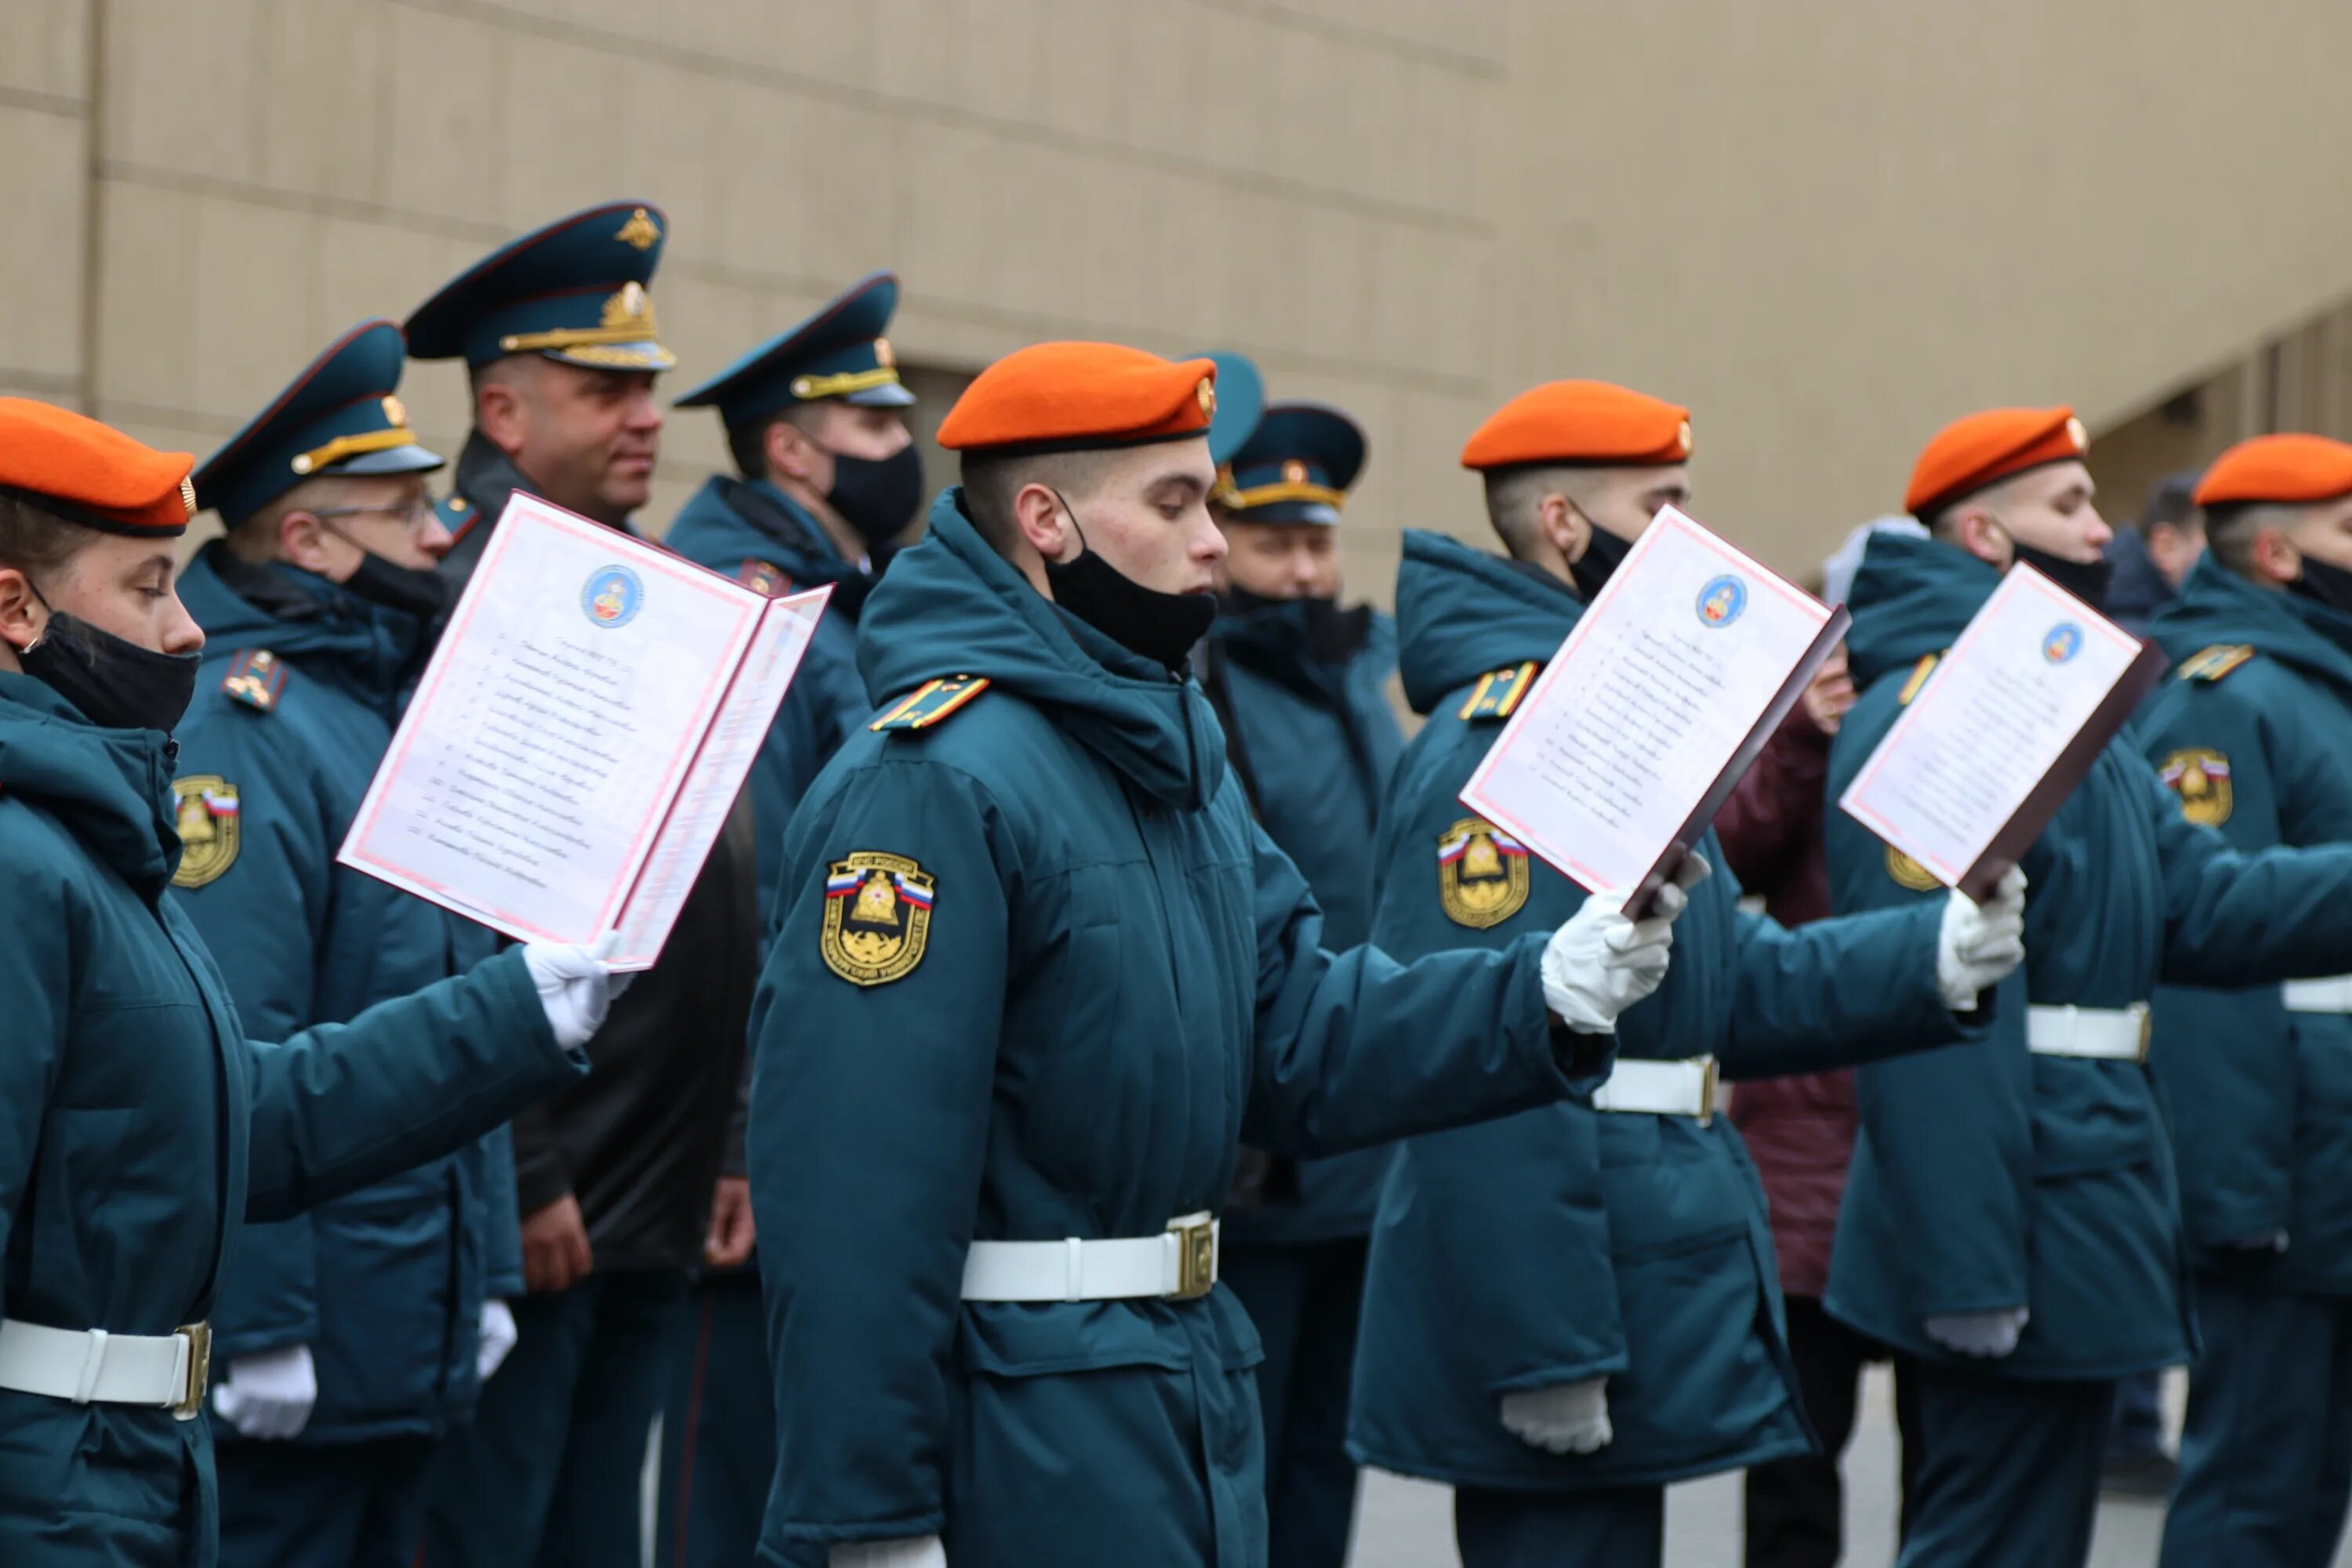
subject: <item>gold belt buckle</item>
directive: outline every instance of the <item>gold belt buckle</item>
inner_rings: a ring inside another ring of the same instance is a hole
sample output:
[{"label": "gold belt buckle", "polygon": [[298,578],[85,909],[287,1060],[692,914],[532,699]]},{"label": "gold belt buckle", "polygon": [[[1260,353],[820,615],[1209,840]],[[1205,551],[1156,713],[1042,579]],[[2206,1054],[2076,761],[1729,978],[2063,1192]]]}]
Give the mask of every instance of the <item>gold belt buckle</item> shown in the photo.
[{"label": "gold belt buckle", "polygon": [[1171,1221],[1168,1229],[1176,1236],[1178,1247],[1178,1280],[1173,1299],[1192,1300],[1208,1296],[1216,1282],[1217,1223],[1213,1216],[1191,1222]]},{"label": "gold belt buckle", "polygon": [[1715,1114],[1718,1092],[1719,1070],[1717,1060],[1712,1054],[1702,1058],[1704,1064],[1701,1100],[1697,1121],[1702,1128],[1709,1126]]},{"label": "gold belt buckle", "polygon": [[187,1341],[189,1347],[187,1376],[183,1398],[171,1406],[173,1416],[181,1422],[194,1420],[202,1413],[207,1390],[213,1331],[208,1321],[179,1327],[173,1334]]}]

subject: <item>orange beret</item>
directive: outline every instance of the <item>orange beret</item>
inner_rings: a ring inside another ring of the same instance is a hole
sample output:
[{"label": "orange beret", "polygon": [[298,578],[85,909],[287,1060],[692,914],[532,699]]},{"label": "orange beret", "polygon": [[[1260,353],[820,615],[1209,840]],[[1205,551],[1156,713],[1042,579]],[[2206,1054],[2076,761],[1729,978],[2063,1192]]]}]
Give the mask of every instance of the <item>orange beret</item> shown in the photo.
[{"label": "orange beret", "polygon": [[1693,446],[1688,409],[1607,382],[1570,380],[1545,384],[1513,398],[1489,417],[1468,439],[1459,458],[1464,468],[1485,470],[1536,464],[1583,464],[1634,467],[1672,465],[1688,459]]},{"label": "orange beret", "polygon": [[2256,437],[2228,448],[2202,476],[2191,498],[2200,506],[2243,502],[2306,503],[2331,500],[2352,493],[2352,445],[2315,435],[2293,433]]},{"label": "orange beret", "polygon": [[2070,406],[2045,408],[2000,407],[1967,416],[1948,426],[1931,439],[1916,463],[1905,500],[1906,510],[1921,519],[1951,502],[2033,467],[2083,457],[2087,452],[2087,436]]},{"label": "orange beret", "polygon": [[0,489],[22,497],[64,518],[110,532],[163,538],[182,535],[195,510],[191,454],[157,451],[109,426],[72,412],[31,400],[0,397]]},{"label": "orange beret", "polygon": [[1008,453],[1105,448],[1206,436],[1215,406],[1215,364],[1206,358],[1174,363],[1141,350],[1108,343],[1061,341],[1025,347],[994,363],[971,382],[949,412],[936,437],[943,448]]}]

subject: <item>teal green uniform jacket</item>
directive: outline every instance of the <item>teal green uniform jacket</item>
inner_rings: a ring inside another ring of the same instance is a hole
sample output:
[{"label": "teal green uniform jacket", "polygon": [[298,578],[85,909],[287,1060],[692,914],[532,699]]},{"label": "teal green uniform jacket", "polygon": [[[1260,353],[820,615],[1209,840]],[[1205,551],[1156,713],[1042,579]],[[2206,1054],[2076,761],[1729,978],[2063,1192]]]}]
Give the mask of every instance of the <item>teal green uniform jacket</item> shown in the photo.
[{"label": "teal green uniform jacket", "polygon": [[1449,954],[1406,969],[1375,950],[1323,951],[1320,916],[1297,872],[1253,823],[1203,695],[1056,608],[982,542],[951,489],[934,507],[928,541],[898,558],[867,603],[860,631],[861,668],[878,700],[963,671],[987,676],[991,688],[933,724],[860,731],[826,767],[787,834],[783,908],[755,1008],[751,1169],[778,1399],[779,1461],[760,1552],[766,1563],[821,1568],[832,1541],[942,1535],[955,1568],[1118,1563],[1128,1568],[1254,1568],[1266,1553],[1255,1329],[1227,1289],[1191,1300],[964,1304],[959,1289],[971,1241],[1157,1237],[1173,1217],[1216,1207],[1227,1193],[1240,1141],[1288,1156],[1337,1152],[1588,1091],[1611,1042],[1555,1036],[1541,993],[1539,931],[1501,952]]},{"label": "teal green uniform jacket", "polygon": [[[2001,1377],[2109,1379],[2187,1360],[2191,1332],[2174,1163],[2147,1071],[2136,1064],[2028,1054],[2026,1003],[2116,1009],[2150,999],[2158,982],[2252,984],[2352,970],[2352,848],[2235,854],[2218,834],[2183,820],[2179,801],[2126,735],[2110,744],[2027,855],[2026,966],[2004,984],[1989,1048],[1935,1053],[1864,1068],[1856,1079],[1861,1122],[1824,1303],[1833,1315],[1899,1350]],[[1943,899],[1906,886],[1886,847],[1833,805],[1897,716],[1903,690],[1922,658],[1946,649],[1999,583],[1995,571],[1950,543],[1881,533],[1873,537],[1851,595],[1850,666],[1862,694],[1832,746],[1826,839],[1833,903],[1843,912]],[[2025,1307],[2032,1315],[2016,1352],[1995,1361],[1955,1357],[1925,1336],[1926,1318]]]},{"label": "teal green uniform jacket", "polygon": [[[2286,1010],[2276,987],[2231,991],[2159,988],[2151,1065],[2171,1110],[2186,1227],[2193,1256],[2200,1264],[2229,1247],[2234,1279],[2289,1290],[2352,1295],[2352,1016]],[[2252,586],[2207,556],[2152,631],[2179,672],[2154,695],[2140,719],[2139,742],[2192,819],[2212,825],[2238,849],[2352,842],[2352,617],[2299,595]],[[2284,1256],[2230,1246],[2280,1231],[2291,1239]]]},{"label": "teal green uniform jacket", "polygon": [[[1351,1448],[1364,1463],[1464,1485],[1547,1492],[1656,1485],[1807,1451],[1812,1444],[1790,1361],[1764,1194],[1736,1129],[1721,1115],[1709,1122],[1559,1105],[1404,1143],[1384,1192],[1372,1238],[1350,1426]],[[1482,673],[1552,657],[1584,609],[1564,584],[1433,533],[1408,531],[1397,588],[1407,699],[1430,719],[1408,747],[1382,816],[1375,942],[1401,959],[1465,944],[1501,948],[1568,920],[1585,891],[1549,866],[1521,855],[1493,899],[1463,899],[1440,855],[1474,815],[1456,797],[1504,725],[1498,717],[1463,717]],[[1715,1055],[1728,1077],[1817,1070],[1915,1043],[1964,1038],[1935,981],[1939,910],[1789,930],[1738,910],[1738,889],[1710,834],[1701,850],[1716,868],[1676,924],[1673,963],[1663,987],[1619,1019],[1620,1051],[1629,1058]],[[1498,1418],[1504,1394],[1606,1376],[1614,1441],[1590,1457],[1554,1457],[1511,1436]]]},{"label": "teal green uniform jacket", "polygon": [[[491,931],[334,861],[391,738],[421,626],[290,566],[245,564],[215,543],[192,563],[179,591],[208,639],[194,701],[176,733],[179,814],[209,837],[182,860],[179,899],[213,951],[247,1029],[265,1038],[284,1038],[315,1024],[346,1022],[371,1005],[469,970],[497,949]],[[481,1300],[522,1292],[510,1148],[503,1128],[479,1142],[286,1221],[248,1227],[213,1320],[220,1363],[279,1347],[309,1346],[318,1373],[319,1400],[297,1443],[335,1443],[403,1435],[436,1436],[470,1413],[478,1392],[475,1356]],[[211,822],[205,795],[235,799],[235,818]],[[242,683],[254,652],[267,651],[273,669]]]},{"label": "teal green uniform jacket", "polygon": [[[1382,796],[1404,742],[1386,690],[1397,660],[1394,625],[1367,605],[1322,620],[1300,601],[1222,616],[1214,632],[1224,693],[1220,717],[1246,763],[1250,790],[1261,826],[1304,876],[1324,916],[1323,942],[1339,950],[1367,941],[1371,922],[1374,830]],[[1297,1245],[1367,1234],[1390,1157],[1385,1148],[1297,1163],[1295,1194],[1227,1214],[1224,1236],[1227,1242]],[[1317,647],[1317,627],[1349,636],[1348,643],[1327,649]]]},{"label": "teal green uniform jacket", "polygon": [[[161,733],[96,729],[41,682],[0,671],[0,987],[9,1016],[0,1037],[0,1314],[53,1327],[156,1336],[205,1319],[235,1266],[241,1226],[284,1219],[467,1143],[577,1073],[581,1059],[557,1048],[519,952],[343,1025],[321,1025],[275,1046],[249,1043],[206,946],[167,887],[178,858],[167,742]],[[0,1392],[0,1562],[66,1568],[207,1568],[215,1562],[212,1455],[206,1421],[175,1422],[169,1411]]]},{"label": "teal green uniform jacket", "polygon": [[663,539],[667,549],[778,596],[831,584],[835,590],[753,766],[750,785],[757,842],[763,929],[772,923],[785,826],[826,759],[870,716],[872,706],[856,666],[856,627],[871,579],[838,556],[818,523],[771,484],[714,476],[690,498]]}]

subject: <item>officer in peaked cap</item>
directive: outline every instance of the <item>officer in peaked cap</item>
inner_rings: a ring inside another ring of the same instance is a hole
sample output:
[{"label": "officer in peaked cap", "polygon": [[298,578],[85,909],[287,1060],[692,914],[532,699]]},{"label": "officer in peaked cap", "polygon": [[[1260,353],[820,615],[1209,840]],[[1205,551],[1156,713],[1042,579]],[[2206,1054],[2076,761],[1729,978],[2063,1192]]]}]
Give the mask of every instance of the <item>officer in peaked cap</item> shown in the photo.
[{"label": "officer in peaked cap", "polygon": [[[1219,618],[1202,647],[1202,687],[1221,718],[1229,761],[1266,832],[1297,866],[1325,914],[1325,942],[1338,948],[1370,937],[1376,815],[1404,740],[1386,692],[1396,666],[1394,624],[1366,604],[1342,608],[1338,539],[1342,506],[1365,461],[1363,432],[1344,412],[1316,403],[1278,403],[1264,407],[1234,451],[1223,455],[1211,505],[1229,545]],[[1265,1435],[1271,1568],[1338,1568],[1345,1561],[1355,1509],[1356,1470],[1344,1442],[1369,1231],[1390,1155],[1376,1148],[1323,1160],[1293,1161],[1245,1150],[1225,1221],[1223,1274],[1260,1330],[1266,1356],[1257,1373]]]},{"label": "officer in peaked cap", "polygon": [[660,342],[649,288],[667,241],[667,218],[651,204],[620,201],[585,209],[516,239],[457,276],[412,313],[404,326],[410,356],[424,360],[463,359],[468,372],[474,419],[442,511],[455,542],[444,564],[455,585],[463,586],[508,497],[519,488],[598,521],[623,528],[648,499],[663,419],[652,391],[656,377],[677,363]]},{"label": "officer in peaked cap", "polygon": [[[819,769],[872,710],[856,664],[856,628],[866,595],[923,501],[922,463],[902,413],[915,399],[901,382],[887,332],[899,290],[895,275],[878,271],[862,279],[805,321],[759,345],[676,404],[717,410],[737,472],[713,475],[683,509],[663,541],[668,548],[774,596],[830,584],[834,593],[757,758],[751,781],[763,899],[772,896],[785,824]],[[685,1323],[663,1443],[659,1563],[682,1568],[749,1563],[773,1469],[774,1423],[758,1273],[745,1263],[751,1242],[750,1208],[737,1182],[719,1206],[732,1227],[713,1226],[692,1317]]]},{"label": "officer in peaked cap", "polygon": [[[174,795],[184,853],[174,879],[249,1026],[272,1038],[350,1019],[370,1006],[467,971],[496,950],[490,931],[335,862],[336,852],[387,749],[405,684],[443,595],[436,563],[450,543],[425,489],[444,460],[416,440],[397,395],[405,350],[395,324],[373,320],[342,335],[194,473],[198,504],[218,511],[228,531],[201,551],[181,580],[181,595],[208,638],[196,697],[181,728]],[[249,1226],[215,1312],[215,1350],[226,1376],[214,1395],[224,1555],[247,1568],[405,1564],[420,1531],[428,1463],[440,1435],[471,1415],[480,1381],[515,1338],[505,1300],[522,1291],[509,1142],[505,1131],[289,1221]]]},{"label": "officer in peaked cap", "polygon": [[[440,1568],[545,1562],[578,1568],[635,1563],[644,1439],[669,1386],[669,1352],[718,1205],[748,1213],[739,1131],[746,1021],[761,943],[752,808],[739,797],[658,963],[631,986],[597,1040],[599,1071],[512,1129],[527,1293],[514,1305],[521,1339],[509,1364],[487,1386],[475,1420],[443,1447],[429,1510],[426,1560]],[[444,510],[457,541],[443,566],[455,585],[467,579],[508,497],[520,489],[625,532],[647,497],[662,423],[653,382],[674,360],[660,342],[648,289],[666,240],[667,218],[652,205],[624,200],[573,214],[500,248],[446,285],[408,320],[411,354],[467,362],[475,416]]]}]

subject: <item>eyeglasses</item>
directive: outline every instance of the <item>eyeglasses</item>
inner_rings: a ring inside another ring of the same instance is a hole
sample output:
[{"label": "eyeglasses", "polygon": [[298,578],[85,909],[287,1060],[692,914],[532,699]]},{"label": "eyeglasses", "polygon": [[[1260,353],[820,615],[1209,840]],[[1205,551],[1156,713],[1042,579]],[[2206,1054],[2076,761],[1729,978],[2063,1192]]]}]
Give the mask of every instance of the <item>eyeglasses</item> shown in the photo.
[{"label": "eyeglasses", "polygon": [[345,518],[377,515],[392,517],[400,521],[413,531],[420,531],[432,523],[436,515],[434,505],[428,498],[417,497],[408,501],[393,505],[358,506],[313,510],[310,514],[322,521]]}]

